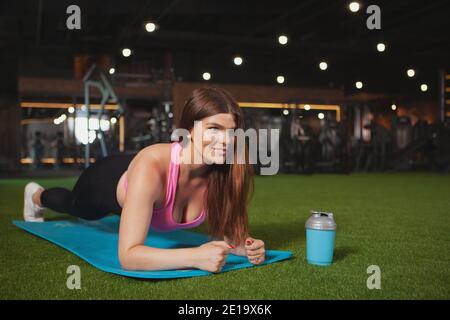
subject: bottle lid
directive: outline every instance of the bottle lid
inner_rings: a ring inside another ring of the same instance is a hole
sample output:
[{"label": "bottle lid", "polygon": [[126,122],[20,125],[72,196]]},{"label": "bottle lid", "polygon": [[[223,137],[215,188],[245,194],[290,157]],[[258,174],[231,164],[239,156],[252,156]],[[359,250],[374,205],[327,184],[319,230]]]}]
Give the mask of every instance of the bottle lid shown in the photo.
[{"label": "bottle lid", "polygon": [[335,222],[333,213],[324,212],[318,211],[311,211],[311,215],[307,221],[306,220],[305,226],[307,229],[324,230],[336,230],[336,222]]}]

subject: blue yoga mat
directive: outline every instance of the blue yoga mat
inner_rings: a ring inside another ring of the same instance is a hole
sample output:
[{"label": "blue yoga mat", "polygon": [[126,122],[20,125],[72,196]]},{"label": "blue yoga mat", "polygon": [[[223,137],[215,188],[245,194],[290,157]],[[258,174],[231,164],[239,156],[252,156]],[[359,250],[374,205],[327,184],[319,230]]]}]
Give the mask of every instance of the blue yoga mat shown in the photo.
[{"label": "blue yoga mat", "polygon": [[[137,278],[178,278],[209,275],[214,273],[198,269],[186,269],[151,271],[131,271],[122,269],[118,259],[118,242],[119,216],[108,216],[100,220],[90,221],[80,219],[75,221],[62,220],[58,221],[38,222],[13,221],[13,224],[20,228],[49,241],[68,250],[86,261],[95,267],[106,272]],[[183,230],[169,232],[161,232],[151,229],[145,243],[146,245],[161,248],[177,248],[196,247],[208,241],[207,235],[195,232]],[[242,268],[257,267],[287,259],[293,256],[289,251],[266,250],[266,260],[260,265],[252,265],[246,257],[229,254],[221,273]]]}]

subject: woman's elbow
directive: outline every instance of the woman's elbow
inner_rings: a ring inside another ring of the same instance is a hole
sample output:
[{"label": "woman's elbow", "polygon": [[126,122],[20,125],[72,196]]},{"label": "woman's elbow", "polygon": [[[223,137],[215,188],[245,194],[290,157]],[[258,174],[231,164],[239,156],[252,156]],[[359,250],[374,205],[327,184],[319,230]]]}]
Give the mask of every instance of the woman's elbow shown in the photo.
[{"label": "woman's elbow", "polygon": [[130,258],[130,254],[129,250],[119,250],[119,252],[118,256],[120,265],[122,269],[127,270],[133,270],[133,265]]}]

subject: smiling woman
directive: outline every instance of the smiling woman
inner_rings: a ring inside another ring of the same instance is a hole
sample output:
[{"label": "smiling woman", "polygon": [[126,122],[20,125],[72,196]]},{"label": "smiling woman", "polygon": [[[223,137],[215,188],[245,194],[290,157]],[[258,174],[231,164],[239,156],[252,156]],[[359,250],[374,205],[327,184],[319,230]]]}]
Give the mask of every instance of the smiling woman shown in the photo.
[{"label": "smiling woman", "polygon": [[[210,234],[221,237],[227,235],[236,245],[244,242],[247,232],[247,205],[253,189],[253,168],[248,162],[241,164],[236,161],[231,164],[222,165],[225,159],[224,155],[227,147],[223,138],[226,133],[226,129],[245,129],[243,113],[236,101],[227,91],[216,88],[211,88],[207,90],[195,90],[183,109],[178,127],[189,131],[192,135],[192,140],[186,142],[188,147],[193,142],[195,152],[203,154],[203,162],[213,163],[209,168],[206,206],[208,214],[208,225]],[[216,151],[212,157],[209,149]],[[237,156],[238,150],[234,149],[234,155]],[[205,130],[208,134],[201,134]]]},{"label": "smiling woman", "polygon": [[[190,153],[191,148],[185,148],[185,157],[182,159],[184,163],[194,163],[199,164],[203,163],[210,164],[224,164],[227,151],[234,153],[232,141],[231,139],[235,139],[234,134],[236,127],[234,118],[231,114],[225,113],[220,113],[201,120],[194,121],[194,125],[191,131],[181,128],[175,129],[172,135],[172,139],[178,141],[181,139],[185,145],[189,141],[193,141],[193,154]],[[246,150],[238,150],[244,153]],[[191,135],[192,130],[194,137]]]},{"label": "smiling woman", "polygon": [[[194,90],[184,107],[178,127],[189,132],[182,140],[148,146],[135,155],[121,155],[105,157],[89,167],[81,174],[72,191],[64,188],[44,188],[32,181],[25,188],[24,218],[28,221],[43,221],[42,209],[46,208],[90,220],[100,219],[109,213],[121,214],[119,237],[119,259],[123,268],[134,270],[159,270],[183,268],[196,268],[214,272],[220,271],[224,264],[228,253],[247,256],[250,262],[260,265],[265,259],[264,241],[249,237],[247,210],[253,191],[253,169],[248,160],[248,146],[244,145],[242,150],[233,149],[233,157],[237,156],[238,151],[245,155],[245,163],[234,161],[230,164],[224,160],[231,141],[227,135],[229,129],[245,129],[243,114],[236,101],[228,92],[219,88],[209,87]],[[151,226],[160,231],[170,231],[178,229],[195,227],[207,220],[210,238],[224,239],[222,241],[211,241],[195,248],[161,249],[144,245],[144,241]]]}]

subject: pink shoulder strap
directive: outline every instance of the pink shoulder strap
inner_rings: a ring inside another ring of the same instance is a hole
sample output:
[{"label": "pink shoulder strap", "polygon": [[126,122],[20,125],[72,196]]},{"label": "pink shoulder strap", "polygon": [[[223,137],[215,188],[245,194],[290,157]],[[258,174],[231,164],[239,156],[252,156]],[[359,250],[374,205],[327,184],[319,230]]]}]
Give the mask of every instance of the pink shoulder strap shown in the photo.
[{"label": "pink shoulder strap", "polygon": [[178,179],[180,162],[180,149],[182,148],[181,144],[177,142],[173,142],[171,146],[171,157],[169,165],[169,174],[167,183],[166,196],[164,207],[165,208],[170,205],[172,208],[174,201],[174,196],[176,191],[175,188],[176,188]]}]

